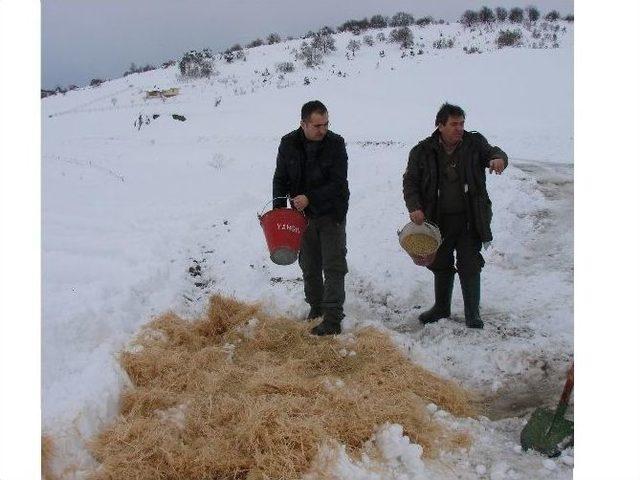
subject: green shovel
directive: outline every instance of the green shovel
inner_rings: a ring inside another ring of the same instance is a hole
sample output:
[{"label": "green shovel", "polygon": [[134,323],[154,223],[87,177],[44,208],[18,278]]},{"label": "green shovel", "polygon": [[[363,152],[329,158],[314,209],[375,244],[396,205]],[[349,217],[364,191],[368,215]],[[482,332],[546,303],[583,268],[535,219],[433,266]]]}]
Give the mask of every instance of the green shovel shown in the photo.
[{"label": "green shovel", "polygon": [[562,395],[555,411],[544,408],[539,408],[534,411],[521,433],[521,444],[524,450],[533,449],[549,457],[554,457],[559,455],[564,448],[573,444],[573,431],[574,427],[573,422],[565,419],[564,415],[567,409],[569,398],[573,389],[573,372],[574,368],[572,364],[569,370]]}]

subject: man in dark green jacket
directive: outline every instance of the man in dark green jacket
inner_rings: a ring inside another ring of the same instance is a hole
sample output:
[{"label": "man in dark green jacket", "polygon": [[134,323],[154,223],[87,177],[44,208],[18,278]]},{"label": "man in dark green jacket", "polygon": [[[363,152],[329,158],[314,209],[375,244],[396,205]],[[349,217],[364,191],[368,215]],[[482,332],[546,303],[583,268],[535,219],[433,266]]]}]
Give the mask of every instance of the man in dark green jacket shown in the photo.
[{"label": "man in dark green jacket", "polygon": [[[347,178],[347,156],[344,139],[329,130],[328,110],[317,100],[306,103],[301,110],[300,128],[282,137],[278,151],[276,168],[273,179],[273,198],[289,196],[293,207],[303,212],[310,222],[303,236],[299,259],[304,281],[305,300],[311,307],[306,318],[311,319],[323,316],[323,321],[311,330],[317,335],[337,334],[341,332],[341,322],[345,297],[344,278],[347,272],[346,251],[346,215],[348,207],[349,193]],[[287,202],[283,199],[275,199],[274,208],[285,207]]]},{"label": "man in dark green jacket", "polygon": [[[407,168],[403,177],[403,193],[411,221],[420,225],[426,220],[438,225],[444,240],[429,268],[434,274],[435,305],[431,309],[420,314],[419,320],[424,324],[432,323],[449,316],[455,271],[458,272],[463,295],[466,326],[473,328],[484,328],[479,312],[480,292],[480,273],[485,261],[480,252],[482,244],[492,241],[491,225],[492,209],[486,186],[485,168],[500,175],[509,162],[507,156],[499,147],[491,146],[481,133],[464,131],[465,112],[459,107],[445,102],[436,115],[436,129],[431,136],[417,144],[410,152]],[[454,268],[454,250],[456,255]]]}]

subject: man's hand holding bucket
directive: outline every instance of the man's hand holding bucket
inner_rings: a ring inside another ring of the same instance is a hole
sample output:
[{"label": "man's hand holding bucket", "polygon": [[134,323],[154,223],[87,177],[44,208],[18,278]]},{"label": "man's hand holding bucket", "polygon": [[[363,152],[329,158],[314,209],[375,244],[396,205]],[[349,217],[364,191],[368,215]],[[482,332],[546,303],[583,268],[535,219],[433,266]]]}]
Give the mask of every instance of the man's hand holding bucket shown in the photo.
[{"label": "man's hand holding bucket", "polygon": [[309,201],[306,195],[298,195],[292,199],[293,206],[299,211],[303,210],[309,205]]},{"label": "man's hand holding bucket", "polygon": [[418,225],[422,225],[425,221],[425,216],[423,211],[419,209],[414,211],[410,212],[410,219],[414,224]]}]

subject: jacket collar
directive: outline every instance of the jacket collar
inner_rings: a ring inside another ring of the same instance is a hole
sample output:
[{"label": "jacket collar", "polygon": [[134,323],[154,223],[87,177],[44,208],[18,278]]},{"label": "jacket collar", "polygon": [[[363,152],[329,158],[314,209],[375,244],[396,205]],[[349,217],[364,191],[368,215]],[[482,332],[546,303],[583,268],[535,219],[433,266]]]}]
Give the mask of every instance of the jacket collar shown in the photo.
[{"label": "jacket collar", "polygon": [[[306,140],[302,127],[298,127],[298,129],[294,131],[294,135],[296,143],[298,144],[300,148],[304,148],[304,147]],[[327,140],[332,134],[333,133],[329,130],[323,139],[319,142],[321,147],[326,144]]]},{"label": "jacket collar", "polygon": [[[434,132],[427,138],[427,142],[431,148],[437,149],[440,143],[441,133],[437,127]],[[457,148],[465,147],[468,142],[469,137],[469,133],[464,129],[462,139],[460,143]]]}]

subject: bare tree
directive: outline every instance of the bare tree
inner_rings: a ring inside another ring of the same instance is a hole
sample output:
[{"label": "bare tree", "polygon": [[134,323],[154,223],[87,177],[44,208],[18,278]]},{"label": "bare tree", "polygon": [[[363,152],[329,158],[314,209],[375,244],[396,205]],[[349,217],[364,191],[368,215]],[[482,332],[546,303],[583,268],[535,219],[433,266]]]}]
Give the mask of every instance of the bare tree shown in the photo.
[{"label": "bare tree", "polygon": [[434,21],[433,17],[429,16],[425,16],[416,20],[416,24],[420,26],[427,26],[434,22]]},{"label": "bare tree", "polygon": [[337,50],[336,49],[334,36],[327,34],[319,34],[314,34],[311,44],[312,47],[319,50],[324,54]]},{"label": "bare tree", "polygon": [[400,43],[403,48],[407,48],[413,44],[413,33],[407,26],[399,28],[393,29],[390,34],[391,41],[395,42]]},{"label": "bare tree", "polygon": [[557,21],[560,17],[560,15],[558,11],[556,10],[552,10],[546,14],[545,19],[552,22]]},{"label": "bare tree", "polygon": [[505,8],[501,7],[496,7],[495,12],[498,21],[503,22],[507,19],[508,15],[508,11]]},{"label": "bare tree", "polygon": [[307,67],[313,67],[318,65],[322,63],[323,53],[318,49],[309,44],[305,40],[302,44],[299,52],[296,52],[295,56],[297,60],[302,60]]},{"label": "bare tree", "polygon": [[402,27],[411,25],[415,23],[414,17],[410,14],[405,12],[397,12],[391,19],[389,25],[393,27]]},{"label": "bare tree", "polygon": [[532,6],[528,6],[525,10],[526,11],[527,17],[530,22],[534,22],[538,20],[540,17],[540,13],[538,9],[536,7]]},{"label": "bare tree", "polygon": [[386,18],[383,16],[379,14],[372,16],[369,23],[371,28],[383,28],[387,27],[388,23]]},{"label": "bare tree", "polygon": [[509,16],[509,20],[513,23],[522,23],[522,22],[524,18],[524,10],[518,7],[515,7],[510,10]]},{"label": "bare tree", "polygon": [[478,13],[479,19],[482,23],[490,23],[495,21],[495,16],[492,9],[486,6],[483,6]]},{"label": "bare tree", "polygon": [[462,15],[459,22],[468,27],[470,27],[479,21],[479,15],[476,11],[470,10],[466,10]]},{"label": "bare tree", "polygon": [[359,50],[361,47],[361,43],[355,39],[351,39],[348,43],[347,46],[347,50],[351,51],[352,55],[355,55],[355,51]]}]

